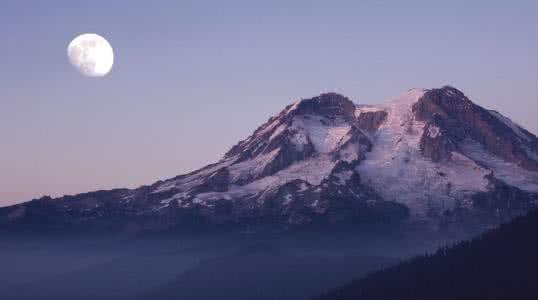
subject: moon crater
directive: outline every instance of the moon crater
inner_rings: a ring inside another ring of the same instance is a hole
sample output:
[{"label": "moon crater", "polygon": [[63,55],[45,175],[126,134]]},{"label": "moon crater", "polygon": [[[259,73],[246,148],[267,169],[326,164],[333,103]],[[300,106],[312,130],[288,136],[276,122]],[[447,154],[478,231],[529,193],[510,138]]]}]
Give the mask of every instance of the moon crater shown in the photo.
[{"label": "moon crater", "polygon": [[114,61],[114,54],[113,49],[107,40],[101,36],[96,34],[89,33],[80,35],[73,39],[68,46],[67,51],[70,63],[83,75],[91,77],[101,77],[107,75],[112,68]]}]

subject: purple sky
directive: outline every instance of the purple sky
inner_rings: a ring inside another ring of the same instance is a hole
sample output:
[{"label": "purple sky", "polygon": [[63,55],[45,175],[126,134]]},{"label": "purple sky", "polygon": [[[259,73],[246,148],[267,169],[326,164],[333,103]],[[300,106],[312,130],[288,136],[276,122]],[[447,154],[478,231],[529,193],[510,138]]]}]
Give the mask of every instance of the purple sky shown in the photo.
[{"label": "purple sky", "polygon": [[[0,75],[0,206],[46,195],[54,196],[115,187],[133,187],[180,174],[216,160],[231,146],[289,103],[299,98],[313,96],[325,91],[336,91],[350,97],[357,103],[378,103],[411,87],[438,87],[449,84],[461,89],[478,104],[497,110],[538,134],[538,55],[538,5],[536,1],[468,1],[317,1],[313,0],[281,1],[43,1],[5,0],[0,7],[0,22],[2,69]],[[85,32],[95,32],[107,38],[115,49],[116,60],[112,73],[100,79],[82,77],[68,63],[66,48],[72,37]]]}]

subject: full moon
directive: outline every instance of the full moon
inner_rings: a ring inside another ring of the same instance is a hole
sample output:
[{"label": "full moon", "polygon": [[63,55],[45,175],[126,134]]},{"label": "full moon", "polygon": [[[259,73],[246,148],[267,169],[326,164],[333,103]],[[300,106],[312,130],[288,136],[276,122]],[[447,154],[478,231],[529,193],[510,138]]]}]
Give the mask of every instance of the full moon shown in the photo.
[{"label": "full moon", "polygon": [[112,47],[106,39],[101,36],[96,34],[89,33],[87,34],[83,34],[78,36],[69,43],[67,50],[70,63],[83,75],[91,77],[101,77],[107,75],[112,68],[114,61],[114,55]]}]

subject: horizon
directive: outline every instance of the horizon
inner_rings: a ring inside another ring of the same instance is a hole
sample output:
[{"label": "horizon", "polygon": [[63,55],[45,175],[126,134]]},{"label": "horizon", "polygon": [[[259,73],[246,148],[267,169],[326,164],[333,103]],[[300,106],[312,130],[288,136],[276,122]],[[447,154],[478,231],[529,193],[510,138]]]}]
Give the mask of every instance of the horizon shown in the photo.
[{"label": "horizon", "polygon": [[[7,40],[1,51],[8,60],[0,77],[5,86],[0,91],[0,130],[3,152],[0,159],[0,207],[49,195],[54,197],[110,188],[133,188],[194,170],[219,159],[229,148],[291,102],[330,91],[342,94],[357,104],[379,104],[415,86],[428,89],[450,85],[461,90],[476,104],[498,111],[534,134],[538,134],[538,123],[531,108],[538,99],[533,83],[537,81],[538,30],[535,19],[538,4],[523,1],[517,5],[494,2],[485,7],[477,1],[458,1],[442,5],[421,1],[402,3],[386,1],[370,3],[307,1],[255,4],[244,1],[206,5],[193,1],[165,5],[120,1],[112,4],[102,1],[81,4],[63,0],[54,6],[37,1],[8,1],[0,15],[4,25],[0,29]],[[111,73],[103,78],[84,78],[69,65],[66,53],[67,44],[77,35],[86,32],[102,34],[114,48],[116,61]]]},{"label": "horizon", "polygon": [[[69,194],[63,194],[60,192],[55,195],[42,195],[33,199],[18,201],[11,203],[8,202],[6,205],[2,205],[2,201],[0,201],[0,207],[3,207],[25,202],[44,197],[50,197],[55,198],[103,190],[124,189],[122,188],[133,189],[143,186],[147,186],[157,182],[170,179],[176,176],[187,174],[200,169],[208,165],[219,161],[223,158],[225,153],[238,143],[248,138],[252,133],[267,121],[263,121],[254,128],[252,128],[251,133],[235,142],[222,153],[222,155],[213,161],[210,161],[202,165],[194,167],[181,173],[165,178],[159,178],[151,182],[140,184],[136,186],[125,187],[121,186],[114,186],[109,188],[94,190],[82,191]],[[299,102],[312,99],[325,94],[336,94],[347,98],[357,106],[363,105],[370,106],[378,106],[382,107],[386,105],[396,97],[407,94],[413,90],[430,90],[435,88],[430,88],[412,87],[395,96],[389,97],[381,102],[375,103],[359,103],[343,94],[336,92],[329,91],[320,93],[316,95],[308,97],[302,97],[287,104],[278,111],[270,115],[269,118],[277,115],[284,110],[286,106]],[[445,85],[441,87],[447,87],[458,88],[449,85]],[[533,131],[528,131],[535,135],[536,135]],[[476,103],[473,99],[469,99],[475,103]],[[489,108],[485,107],[483,108],[490,110]],[[517,121],[511,120],[515,122],[517,125]]]}]

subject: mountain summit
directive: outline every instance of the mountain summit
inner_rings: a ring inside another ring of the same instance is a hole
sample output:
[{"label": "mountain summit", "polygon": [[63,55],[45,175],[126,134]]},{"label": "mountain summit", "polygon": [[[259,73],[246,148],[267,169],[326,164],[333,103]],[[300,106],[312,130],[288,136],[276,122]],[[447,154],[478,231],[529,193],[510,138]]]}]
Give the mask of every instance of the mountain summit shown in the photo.
[{"label": "mountain summit", "polygon": [[357,105],[342,95],[329,93],[295,102],[271,118],[251,135],[231,148],[220,161],[188,174],[138,188],[95,192],[52,199],[47,197],[0,209],[0,227],[22,227],[40,224],[55,226],[77,225],[93,228],[121,230],[161,230],[194,226],[272,224],[287,226],[305,226],[315,224],[396,224],[403,221],[416,221],[437,224],[479,216],[487,216],[493,219],[512,216],[534,207],[538,198],[538,138],[499,113],[482,108],[471,101],[460,91],[450,86],[437,89],[412,89],[382,105]]}]

